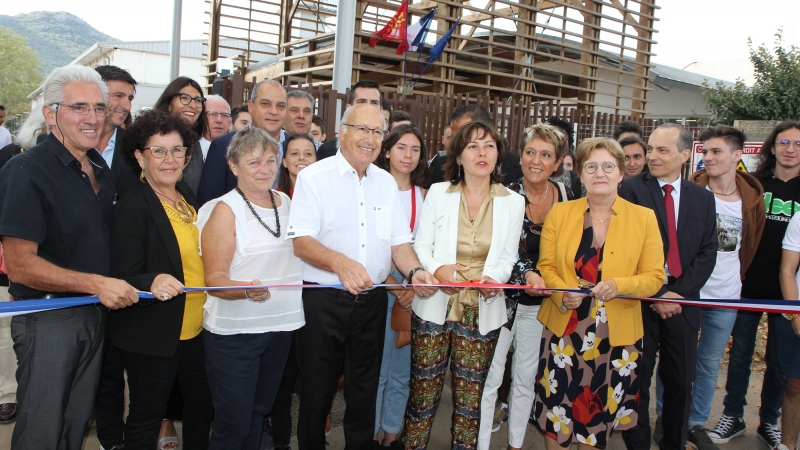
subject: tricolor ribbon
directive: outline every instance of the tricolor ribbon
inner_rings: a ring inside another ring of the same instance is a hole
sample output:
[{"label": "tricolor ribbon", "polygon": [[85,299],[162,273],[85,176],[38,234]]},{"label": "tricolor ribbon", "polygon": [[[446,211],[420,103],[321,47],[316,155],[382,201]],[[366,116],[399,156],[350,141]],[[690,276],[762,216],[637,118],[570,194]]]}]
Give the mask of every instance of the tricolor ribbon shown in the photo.
[{"label": "tricolor ribbon", "polygon": [[[648,302],[658,302],[677,303],[683,305],[732,309],[776,313],[800,314],[800,301],[739,299],[653,298],[620,295],[615,298],[638,300]],[[56,309],[94,304],[100,302],[97,296],[78,297],[0,302],[0,318],[46,311]],[[216,287],[185,287],[183,292],[208,292],[234,290],[303,288],[307,289],[326,288],[343,289],[343,284],[275,284],[255,286],[251,285]],[[530,286],[507,284],[483,284],[475,282],[463,282],[459,283],[449,283],[413,285],[418,286],[442,288],[472,288],[513,290],[530,289]],[[546,289],[552,292],[589,294],[589,289],[568,288],[566,289]],[[375,284],[374,287],[408,287],[402,284]],[[138,292],[139,297],[145,299],[155,298],[150,292]]]}]

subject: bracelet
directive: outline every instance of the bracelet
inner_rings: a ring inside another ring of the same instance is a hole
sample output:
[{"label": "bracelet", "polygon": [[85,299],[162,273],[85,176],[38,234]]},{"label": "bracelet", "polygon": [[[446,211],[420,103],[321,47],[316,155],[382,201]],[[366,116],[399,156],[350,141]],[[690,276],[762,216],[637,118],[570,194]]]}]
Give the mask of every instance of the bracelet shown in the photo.
[{"label": "bracelet", "polygon": [[245,296],[246,298],[250,300],[252,300],[249,296],[248,291],[250,291],[246,289],[244,290]]},{"label": "bracelet", "polygon": [[791,321],[797,317],[800,316],[800,314],[782,314],[783,317],[788,320]]}]

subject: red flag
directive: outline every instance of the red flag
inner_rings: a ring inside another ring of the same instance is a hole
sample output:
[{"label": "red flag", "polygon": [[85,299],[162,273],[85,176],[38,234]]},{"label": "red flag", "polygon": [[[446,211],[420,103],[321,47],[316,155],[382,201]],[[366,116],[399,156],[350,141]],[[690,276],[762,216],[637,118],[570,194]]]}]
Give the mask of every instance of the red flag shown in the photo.
[{"label": "red flag", "polygon": [[407,48],[407,11],[407,0],[404,0],[397,12],[391,19],[383,29],[374,33],[374,35],[380,36],[370,38],[370,47],[374,48],[377,43],[381,40],[399,40],[401,43],[396,52],[399,55],[403,53]]}]

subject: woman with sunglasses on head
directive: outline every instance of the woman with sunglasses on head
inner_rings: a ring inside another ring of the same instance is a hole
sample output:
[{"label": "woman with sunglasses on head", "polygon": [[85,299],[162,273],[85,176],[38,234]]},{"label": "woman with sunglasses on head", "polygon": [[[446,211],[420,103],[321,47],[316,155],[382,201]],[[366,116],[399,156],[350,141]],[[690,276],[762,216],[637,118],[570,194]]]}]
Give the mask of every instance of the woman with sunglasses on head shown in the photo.
[{"label": "woman with sunglasses on head", "polygon": [[652,210],[635,205],[619,197],[617,191],[624,172],[624,155],[617,141],[604,138],[590,138],[580,143],[576,153],[577,171],[586,190],[586,197],[554,205],[546,217],[542,231],[538,268],[547,287],[557,289],[586,288],[590,293],[553,293],[541,305],[538,316],[545,328],[542,335],[535,392],[534,413],[537,425],[545,435],[546,449],[555,450],[576,443],[580,448],[607,447],[612,431],[630,429],[637,424],[637,401],[640,382],[638,378],[643,332],[641,305],[638,300],[615,298],[619,295],[647,297],[655,294],[665,281],[663,245],[656,217]]},{"label": "woman with sunglasses on head", "polygon": [[[191,78],[182,76],[175,79],[168,85],[157,101],[153,109],[164,111],[181,118],[190,124],[193,130],[198,135],[202,137],[207,125],[207,118],[205,112],[206,99],[199,84]],[[183,181],[187,183],[196,196],[204,162],[199,140],[194,147],[193,156],[186,157]]]},{"label": "woman with sunglasses on head", "polygon": [[475,282],[474,287],[463,289],[441,289],[428,297],[415,296],[412,305],[412,362],[409,400],[406,411],[402,441],[406,449],[425,449],[427,445],[448,362],[452,365],[455,408],[452,429],[452,448],[476,449],[479,425],[481,395],[501,326],[507,321],[503,290],[482,285],[508,282],[516,260],[520,231],[524,213],[524,199],[502,185],[503,175],[498,170],[505,154],[502,138],[490,123],[476,120],[466,124],[453,136],[444,169],[448,181],[432,185],[423,205],[414,248],[423,267],[442,283]]},{"label": "woman with sunglasses on head", "polygon": [[[412,287],[388,287],[388,303],[384,347],[381,365],[376,409],[375,440],[379,441],[379,431],[384,430],[383,446],[388,446],[397,439],[403,425],[403,419],[409,392],[409,384],[411,361],[411,348],[409,344],[397,347],[397,332],[392,327],[393,310],[396,301],[410,322],[411,304],[415,295]],[[396,180],[404,208],[413,234],[419,229],[421,210],[429,181],[428,158],[422,135],[415,125],[403,124],[395,127],[382,143],[381,152],[376,161],[376,165],[390,173]],[[406,278],[394,266],[386,284],[402,284]]]},{"label": "woman with sunglasses on head", "polygon": [[109,315],[109,342],[121,350],[130,392],[130,410],[125,427],[125,447],[134,449],[152,448],[158,440],[163,418],[167,416],[167,403],[176,381],[186,395],[182,413],[184,448],[207,449],[212,413],[211,397],[205,372],[203,343],[200,335],[206,294],[202,292],[184,293],[184,286],[204,286],[203,262],[199,253],[199,232],[195,225],[197,202],[193,193],[185,183],[180,181],[184,164],[198,138],[185,121],[158,110],[150,110],[141,114],[128,130],[119,146],[131,168],[140,173],[140,179],[116,205],[112,221],[112,272],[139,290],[152,293],[156,299],[142,299],[136,307],[116,311]]}]

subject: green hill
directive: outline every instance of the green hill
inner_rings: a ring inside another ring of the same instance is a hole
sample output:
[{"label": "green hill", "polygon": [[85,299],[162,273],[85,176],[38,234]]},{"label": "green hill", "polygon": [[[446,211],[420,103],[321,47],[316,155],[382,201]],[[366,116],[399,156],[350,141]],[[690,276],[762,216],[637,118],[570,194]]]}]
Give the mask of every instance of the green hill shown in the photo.
[{"label": "green hill", "polygon": [[28,39],[28,45],[38,52],[39,59],[42,64],[42,75],[46,77],[54,68],[65,65],[74,59],[99,40],[105,42],[118,40],[97,30],[78,17],[66,12],[55,12],[39,11],[15,16],[0,15],[0,26],[6,27]]}]

